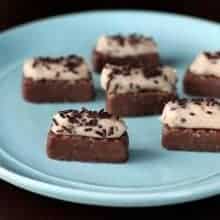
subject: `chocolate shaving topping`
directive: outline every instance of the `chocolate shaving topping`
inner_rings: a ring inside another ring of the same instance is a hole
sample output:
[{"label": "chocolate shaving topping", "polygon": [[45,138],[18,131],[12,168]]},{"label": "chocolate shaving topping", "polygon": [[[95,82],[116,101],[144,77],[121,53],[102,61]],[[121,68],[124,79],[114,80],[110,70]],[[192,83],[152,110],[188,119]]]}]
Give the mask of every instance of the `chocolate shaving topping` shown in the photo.
[{"label": "chocolate shaving topping", "polygon": [[173,107],[169,110],[173,111],[177,110],[175,109],[178,109]]},{"label": "chocolate shaving topping", "polygon": [[[85,128],[83,128],[85,132],[89,132],[91,131],[104,138],[108,136],[112,136],[114,133],[114,127],[112,126],[108,129],[104,128],[106,127],[99,124],[98,125],[99,119],[111,118],[116,120],[120,120],[118,116],[114,116],[106,112],[102,109],[99,111],[92,111],[85,109],[87,108],[82,108],[80,111],[76,110],[70,110],[60,111],[59,113],[60,117],[64,118],[74,125],[70,126],[60,125],[61,127],[60,132],[65,131],[71,134],[73,133],[75,126],[85,126]],[[57,120],[53,118],[53,123],[58,126],[59,125]]]},{"label": "chocolate shaving topping", "polygon": [[119,86],[116,82],[114,89],[114,91],[112,92],[116,93],[119,88]]},{"label": "chocolate shaving topping", "polygon": [[145,66],[143,67],[142,67],[145,78],[156,77],[156,76],[160,76],[162,73],[161,67],[153,67]]},{"label": "chocolate shaving topping", "polygon": [[152,81],[156,84],[160,83],[157,81],[159,80],[157,80]]},{"label": "chocolate shaving topping", "polygon": [[[98,119],[111,118],[112,118],[112,115],[107,112],[104,111],[104,109],[102,109],[99,111],[92,111],[85,109],[87,108],[82,108],[81,111],[73,110],[60,111],[59,114],[62,118],[67,118],[70,123],[77,124],[82,123],[89,126],[97,126],[98,124]],[[86,114],[86,118],[83,118],[83,114]],[[89,119],[86,119],[87,118]]]},{"label": "chocolate shaving topping", "polygon": [[108,132],[108,136],[112,136],[114,133],[114,128],[112,127],[110,127]]},{"label": "chocolate shaving topping", "polygon": [[71,133],[71,129],[68,128],[64,126],[62,126],[63,129],[69,133]]},{"label": "chocolate shaving topping", "polygon": [[192,116],[194,116],[196,114],[192,112],[188,113]]},{"label": "chocolate shaving topping", "polygon": [[95,118],[93,119],[92,119],[88,122],[85,124],[91,126],[96,126],[98,122],[96,118]]},{"label": "chocolate shaving topping", "polygon": [[[57,58],[47,57],[41,57],[35,58],[33,63],[33,67],[34,69],[37,65],[41,65],[43,66],[49,70],[51,69],[49,65],[54,64],[58,64],[65,65],[63,66],[67,69],[62,73],[68,72],[72,72],[74,74],[78,74],[77,70],[76,72],[75,69],[75,68],[82,64],[83,60],[83,58],[79,56],[73,55],[69,55],[71,56],[64,57],[62,56]],[[57,76],[61,73],[55,75],[58,77],[60,76]]]},{"label": "chocolate shaving topping", "polygon": [[92,128],[85,128],[84,131],[87,132],[92,131]]},{"label": "chocolate shaving topping", "polygon": [[184,123],[186,122],[186,119],[185,118],[181,118],[181,122]]},{"label": "chocolate shaving topping", "polygon": [[37,59],[36,58],[33,62],[32,66],[33,68],[37,67],[37,66],[39,63]]},{"label": "chocolate shaving topping", "polygon": [[214,112],[209,111],[205,112],[208,114],[212,114]]},{"label": "chocolate shaving topping", "polygon": [[110,36],[111,39],[117,41],[120,46],[124,46],[126,40],[127,41],[130,45],[134,45],[135,47],[135,45],[143,42],[143,41],[147,41],[151,40],[152,42],[152,38],[144,37],[146,36],[139,34],[133,33],[127,36],[123,36],[119,34],[118,35],[114,35]]},{"label": "chocolate shaving topping", "polygon": [[65,118],[65,113],[61,112],[60,111],[60,116],[63,118]]},{"label": "chocolate shaving topping", "polygon": [[124,46],[125,41],[125,37],[123,37],[123,36],[119,34],[117,35],[110,36],[110,37],[112,40],[117,41],[118,44],[122,46]]},{"label": "chocolate shaving topping", "polygon": [[104,129],[102,130],[103,136],[104,137],[106,137],[107,131],[106,133],[106,129]]},{"label": "chocolate shaving topping", "polygon": [[214,59],[220,59],[220,51],[219,51],[212,53],[208,52],[204,52],[205,56],[209,59],[211,60]]},{"label": "chocolate shaving topping", "polygon": [[56,77],[58,78],[60,76],[60,72],[56,72]]},{"label": "chocolate shaving topping", "polygon": [[180,107],[185,108],[188,103],[193,103],[197,105],[202,105],[200,104],[204,103],[208,106],[212,106],[217,105],[220,107],[220,102],[213,98],[209,98],[203,99],[205,98],[198,99],[200,98],[196,99],[187,99],[183,98],[185,99],[174,100],[173,102],[178,104]]},{"label": "chocolate shaving topping", "polygon": [[145,77],[148,78],[162,75],[162,71],[161,66],[155,67],[144,65],[141,63],[136,62],[138,63],[132,65],[128,65],[130,64],[120,66],[106,65],[105,68],[110,68],[111,70],[111,75],[110,73],[109,78],[111,81],[114,77],[114,75],[120,75],[127,76],[131,75],[131,71],[134,71],[135,74],[138,74],[139,71],[142,71]]},{"label": "chocolate shaving topping", "polygon": [[58,126],[59,125],[55,118],[52,119],[52,120],[55,125]]},{"label": "chocolate shaving topping", "polygon": [[163,76],[165,81],[168,81],[168,77],[165,75]]},{"label": "chocolate shaving topping", "polygon": [[133,89],[133,85],[134,87],[133,83],[130,83],[129,85],[130,89]]},{"label": "chocolate shaving topping", "polygon": [[102,137],[103,137],[103,133],[99,131],[95,131],[96,134]]}]

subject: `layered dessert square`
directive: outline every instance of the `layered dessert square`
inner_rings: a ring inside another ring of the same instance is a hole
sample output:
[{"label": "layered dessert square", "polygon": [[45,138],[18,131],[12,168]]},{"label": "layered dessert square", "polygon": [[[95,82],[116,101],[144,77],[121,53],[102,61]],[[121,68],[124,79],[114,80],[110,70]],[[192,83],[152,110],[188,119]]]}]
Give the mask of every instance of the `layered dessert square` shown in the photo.
[{"label": "layered dessert square", "polygon": [[213,99],[206,99],[188,100],[184,99],[176,101],[167,103],[163,111],[162,118],[163,127],[162,138],[162,145],[166,148],[172,150],[204,151],[209,151],[213,152],[220,151],[220,103]]},{"label": "layered dessert square", "polygon": [[82,102],[91,100],[94,96],[94,90],[92,81],[91,74],[87,65],[83,58],[75,55],[70,55],[70,56],[54,58],[48,57],[40,57],[34,58],[27,60],[24,64],[23,70],[23,74],[22,91],[24,99],[30,102],[34,102],[38,103],[45,102]]},{"label": "layered dessert square", "polygon": [[186,93],[195,96],[200,96],[213,97],[220,98],[220,52],[204,52],[200,54],[199,54],[194,61],[190,66],[188,69],[184,79],[184,89]]},{"label": "layered dessert square", "polygon": [[155,68],[150,68],[143,66],[118,66],[114,65],[106,64],[102,71],[101,76],[101,87],[105,90],[106,94],[106,108],[108,112],[114,114],[124,116],[135,116],[155,114],[160,114],[164,106],[167,102],[176,98],[176,72],[173,68],[166,66],[159,66]]},{"label": "layered dessert square", "polygon": [[158,51],[156,43],[154,42],[152,38],[149,38],[142,35],[132,34],[125,36],[119,35],[105,36],[101,36],[98,40],[95,48],[93,51],[93,62],[94,70],[100,73],[102,69],[106,63],[119,65],[123,65],[128,64],[132,65],[137,63],[141,63],[145,65],[152,66],[156,66],[160,64]]},{"label": "layered dessert square", "polygon": [[48,136],[47,143],[47,153],[49,158],[60,160],[92,161],[95,162],[105,162],[120,163],[128,160],[128,147],[129,143],[126,125],[119,117],[111,115],[103,110],[99,111],[90,111],[84,108],[81,111],[73,110],[60,111],[53,116],[52,123]]}]

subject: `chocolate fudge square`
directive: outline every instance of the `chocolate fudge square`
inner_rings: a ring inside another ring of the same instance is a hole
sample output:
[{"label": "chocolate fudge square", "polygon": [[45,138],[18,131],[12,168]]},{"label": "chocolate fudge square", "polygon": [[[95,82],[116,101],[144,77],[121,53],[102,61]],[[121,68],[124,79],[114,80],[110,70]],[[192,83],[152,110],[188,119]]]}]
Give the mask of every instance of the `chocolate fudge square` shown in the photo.
[{"label": "chocolate fudge square", "polygon": [[48,57],[40,57],[34,58],[27,60],[24,64],[23,71],[23,75],[22,90],[23,96],[26,101],[39,103],[44,102],[82,102],[91,100],[94,96],[94,90],[91,75],[88,66],[83,59],[84,58],[74,55],[70,55],[70,56],[54,58]]},{"label": "chocolate fudge square", "polygon": [[220,151],[220,103],[213,99],[204,99],[186,100],[185,99],[167,103],[164,109],[162,116],[163,129],[162,136],[162,145],[166,148],[170,150],[202,151],[215,152]]},{"label": "chocolate fudge square", "polygon": [[136,116],[156,114],[160,114],[164,106],[167,102],[176,98],[176,72],[173,68],[166,66],[159,66],[153,69],[143,66],[132,66],[128,65],[120,66],[106,64],[101,74],[101,87],[105,90],[106,94],[106,108],[109,113],[118,115],[123,116]]},{"label": "chocolate fudge square", "polygon": [[102,69],[106,63],[120,65],[130,64],[131,65],[139,63],[150,66],[156,66],[160,64],[158,51],[156,43],[154,42],[152,38],[149,38],[142,35],[131,34],[126,36],[119,35],[105,36],[101,36],[98,40],[95,48],[93,51],[93,62],[94,70],[100,73]]},{"label": "chocolate fudge square", "polygon": [[108,113],[103,110],[99,111],[90,111],[83,108],[81,111],[73,110],[60,111],[53,116],[52,123],[48,136],[47,143],[47,153],[49,158],[60,160],[69,160],[99,162],[103,162],[120,163],[128,161],[128,147],[129,143],[127,131],[125,123],[119,118]]},{"label": "chocolate fudge square", "polygon": [[187,71],[184,80],[184,89],[187,94],[195,96],[213,97],[220,98],[220,51],[218,52],[204,52],[198,55],[194,61],[190,66]]}]

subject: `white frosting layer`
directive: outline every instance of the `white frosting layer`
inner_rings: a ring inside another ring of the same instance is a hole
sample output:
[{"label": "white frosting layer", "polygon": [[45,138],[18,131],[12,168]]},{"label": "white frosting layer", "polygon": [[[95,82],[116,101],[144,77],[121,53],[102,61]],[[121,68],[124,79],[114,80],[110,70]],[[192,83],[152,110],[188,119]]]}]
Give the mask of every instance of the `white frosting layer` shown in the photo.
[{"label": "white frosting layer", "polygon": [[112,68],[116,68],[120,69],[121,67],[123,70],[123,67],[110,65],[106,65],[102,71],[101,76],[101,85],[103,89],[107,91],[107,93],[120,93],[137,92],[141,90],[155,90],[167,92],[173,92],[175,89],[176,82],[177,80],[176,73],[175,69],[172,68],[167,66],[162,67],[158,67],[161,72],[161,75],[159,75],[151,77],[145,77],[143,73],[143,69],[139,68],[132,68],[129,73],[128,75],[120,74],[120,71],[116,76],[115,74],[113,80],[111,76],[112,72]]},{"label": "white frosting layer", "polygon": [[177,103],[179,102],[170,102],[165,105],[161,118],[162,122],[170,127],[175,128],[193,128],[197,129],[201,128],[208,129],[220,129],[220,105],[217,104],[211,105],[204,101],[199,104],[194,103],[189,101],[190,102],[187,102],[185,106],[182,106]]},{"label": "white frosting layer", "polygon": [[123,45],[119,44],[117,40],[110,38],[112,37],[105,36],[101,36],[98,40],[96,47],[96,51],[100,52],[101,53],[111,55],[115,57],[133,56],[145,54],[158,53],[156,44],[150,39],[144,38],[138,43],[134,44],[131,44],[127,38],[128,37],[124,37],[125,40]]},{"label": "white frosting layer", "polygon": [[210,59],[203,53],[199,54],[191,65],[189,69],[192,74],[208,76],[208,75],[213,76],[220,77],[220,58],[212,59],[214,58]]},{"label": "white frosting layer", "polygon": [[[97,124],[95,125],[88,125],[87,123],[94,118],[89,117],[87,113],[83,113],[81,118],[77,118],[78,123],[73,123],[69,121],[68,117],[62,117],[60,113],[56,113],[53,118],[53,122],[51,127],[51,131],[56,134],[63,135],[75,135],[91,137],[96,138],[119,138],[125,133],[127,128],[123,121],[112,116],[111,118],[97,118]],[[63,115],[68,116],[66,115],[71,115],[71,113],[66,113]],[[103,136],[103,130],[105,130],[105,134]]]},{"label": "white frosting layer", "polygon": [[50,62],[47,63],[46,61],[42,63],[40,62],[39,61],[37,65],[33,64],[36,62],[37,58],[32,58],[34,59],[30,59],[25,62],[23,67],[24,77],[30,78],[33,80],[40,80],[44,79],[49,80],[67,80],[73,82],[77,80],[84,79],[88,79],[90,78],[90,74],[88,66],[85,62],[80,63],[77,67],[74,68],[74,71],[65,66],[66,61],[65,60],[56,63]]}]

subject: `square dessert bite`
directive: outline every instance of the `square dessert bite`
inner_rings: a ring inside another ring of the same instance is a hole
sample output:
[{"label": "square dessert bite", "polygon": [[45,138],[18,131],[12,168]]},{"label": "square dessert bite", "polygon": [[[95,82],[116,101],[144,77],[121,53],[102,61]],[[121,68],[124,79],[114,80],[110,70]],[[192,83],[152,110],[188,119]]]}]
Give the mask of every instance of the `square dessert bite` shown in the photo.
[{"label": "square dessert bite", "polygon": [[128,161],[128,147],[129,143],[126,125],[121,119],[108,113],[103,110],[99,111],[90,111],[84,108],[80,111],[72,110],[61,111],[54,115],[52,125],[49,132],[47,142],[47,153],[49,158],[60,160],[94,161],[95,162],[107,162],[118,163]]},{"label": "square dessert bite", "polygon": [[156,44],[155,43],[152,38],[149,38],[142,35],[132,34],[125,36],[119,35],[105,36],[101,36],[98,40],[95,48],[93,51],[93,62],[94,70],[101,73],[102,68],[106,63],[120,65],[128,64],[132,65],[137,63],[141,63],[145,65],[151,66],[155,66],[159,65],[159,56]]},{"label": "square dessert bite", "polygon": [[25,100],[32,102],[66,102],[87,101],[91,100],[94,96],[94,90],[91,75],[88,66],[82,58],[75,55],[71,55],[66,57],[51,58],[47,57],[40,57],[27,60],[24,64],[23,71],[22,93]]},{"label": "square dessert bite", "polygon": [[114,114],[124,116],[137,116],[153,114],[157,114],[161,113],[164,106],[167,102],[176,98],[176,72],[173,68],[166,66],[159,66],[155,68],[147,68],[144,66],[118,66],[114,65],[106,64],[101,74],[101,83],[102,87],[106,92],[106,108],[108,112]]},{"label": "square dessert bite", "polygon": [[218,52],[214,52],[212,53],[208,52],[204,52],[198,55],[194,61],[190,66],[188,69],[184,79],[184,89],[186,93],[191,95],[198,96],[203,96],[220,98],[220,51]]},{"label": "square dessert bite", "polygon": [[188,100],[185,99],[167,103],[163,111],[161,119],[163,124],[162,141],[162,145],[166,148],[172,150],[179,150],[202,151],[220,151],[220,103],[213,99],[195,100]]}]

